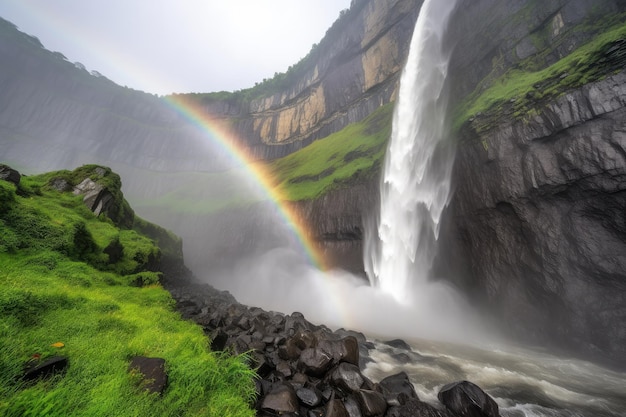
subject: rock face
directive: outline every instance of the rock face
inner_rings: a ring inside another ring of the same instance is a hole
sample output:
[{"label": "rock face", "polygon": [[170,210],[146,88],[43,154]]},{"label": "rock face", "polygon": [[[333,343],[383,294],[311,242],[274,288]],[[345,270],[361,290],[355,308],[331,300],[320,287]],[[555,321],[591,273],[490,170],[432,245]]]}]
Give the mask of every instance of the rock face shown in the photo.
[{"label": "rock face", "polygon": [[529,120],[502,124],[480,135],[481,142],[460,147],[457,169],[457,191],[453,204],[457,224],[475,285],[482,289],[490,303],[496,306],[510,325],[526,334],[530,328],[537,338],[550,338],[573,344],[589,353],[604,353],[617,359],[626,357],[626,313],[623,308],[626,297],[626,232],[624,212],[626,199],[626,72],[616,75],[567,94],[548,104]]},{"label": "rock face", "polygon": [[298,74],[289,86],[271,96],[250,100],[232,98],[227,101],[204,102],[204,109],[212,118],[227,122],[257,158],[270,159],[286,155],[336,131],[351,123],[359,121],[383,104],[387,103],[395,97],[399,76],[405,62],[413,29],[422,0],[396,0],[386,1],[361,0],[353,1],[351,6],[329,30],[324,38],[298,70]]},{"label": "rock face", "polygon": [[[626,200],[626,73],[612,70],[606,78],[565,92],[557,98],[534,103],[527,116],[519,120],[502,113],[486,122],[478,115],[461,129],[454,178],[456,192],[450,206],[450,234],[455,235],[449,243],[464,260],[459,286],[472,289],[487,306],[497,312],[512,332],[537,341],[551,340],[563,348],[626,366],[626,313],[623,308],[626,297],[626,233],[624,211]],[[463,3],[465,15],[458,15],[453,31],[473,30],[480,35],[461,38],[452,60],[452,88],[460,94],[469,93],[479,82],[487,83],[522,61],[543,67],[554,63],[594,35],[580,24],[597,21],[598,12],[604,16],[625,11],[624,4],[612,1],[548,1],[532,6],[483,0],[471,5]]]}]

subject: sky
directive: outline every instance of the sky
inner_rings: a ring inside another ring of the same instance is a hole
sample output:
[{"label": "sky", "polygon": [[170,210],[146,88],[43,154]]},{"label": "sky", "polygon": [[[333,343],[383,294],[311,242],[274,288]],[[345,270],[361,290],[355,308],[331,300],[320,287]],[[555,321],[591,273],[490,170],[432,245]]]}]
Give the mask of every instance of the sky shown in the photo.
[{"label": "sky", "polygon": [[326,31],[339,16],[341,10],[349,8],[350,0],[0,0],[0,17],[13,22],[22,31],[37,37],[48,50],[61,52],[70,62],[80,62],[90,71],[95,70],[120,85],[161,95],[177,92],[199,92],[232,91],[251,87],[278,72],[284,72],[308,53],[313,44],[320,42]]}]

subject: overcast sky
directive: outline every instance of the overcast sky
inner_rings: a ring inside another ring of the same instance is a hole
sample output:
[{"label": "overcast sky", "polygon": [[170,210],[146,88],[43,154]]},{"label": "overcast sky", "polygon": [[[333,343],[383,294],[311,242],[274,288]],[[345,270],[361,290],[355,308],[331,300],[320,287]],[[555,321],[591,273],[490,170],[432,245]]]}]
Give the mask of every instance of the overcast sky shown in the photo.
[{"label": "overcast sky", "polygon": [[350,0],[0,0],[0,16],[14,23],[24,32],[37,37],[47,49],[60,52],[72,62],[81,62],[90,70],[96,70],[118,84],[152,93],[232,91],[250,87],[277,72],[284,72],[308,53],[314,43],[319,43],[326,31],[339,16],[341,10],[349,8]]}]

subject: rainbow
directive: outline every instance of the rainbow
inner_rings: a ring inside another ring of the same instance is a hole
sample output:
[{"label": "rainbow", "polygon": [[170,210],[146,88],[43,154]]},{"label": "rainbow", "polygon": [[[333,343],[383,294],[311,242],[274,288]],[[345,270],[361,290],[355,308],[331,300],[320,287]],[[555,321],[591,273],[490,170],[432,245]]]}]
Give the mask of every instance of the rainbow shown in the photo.
[{"label": "rainbow", "polygon": [[231,157],[235,162],[239,163],[256,182],[264,194],[275,206],[283,221],[293,233],[294,237],[304,256],[312,266],[323,271],[328,269],[323,252],[319,249],[317,244],[312,238],[307,225],[294,209],[287,204],[287,199],[275,182],[273,177],[266,165],[253,160],[246,149],[235,136],[210,118],[197,102],[182,95],[172,95],[163,98],[166,103],[186,119],[199,128],[212,140],[218,143]]}]

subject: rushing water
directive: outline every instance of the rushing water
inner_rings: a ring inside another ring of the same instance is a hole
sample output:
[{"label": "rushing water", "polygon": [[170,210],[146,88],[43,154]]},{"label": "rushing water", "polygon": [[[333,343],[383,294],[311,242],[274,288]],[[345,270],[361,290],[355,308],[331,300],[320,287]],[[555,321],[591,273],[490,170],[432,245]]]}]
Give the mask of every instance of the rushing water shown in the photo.
[{"label": "rushing water", "polygon": [[365,371],[367,376],[376,381],[404,370],[409,375],[421,400],[440,407],[436,396],[442,386],[452,381],[469,380],[477,384],[495,399],[503,417],[611,417],[626,416],[626,374],[612,371],[584,361],[557,357],[545,352],[509,346],[504,346],[482,349],[435,342],[415,341],[410,353],[379,343],[371,356],[376,362],[369,364]]},{"label": "rushing water", "polygon": [[449,200],[452,167],[454,162],[454,154],[450,146],[445,144],[447,97],[445,86],[450,53],[445,50],[443,40],[444,30],[455,5],[455,1],[426,1],[423,5],[415,27],[407,62],[401,78],[399,94],[394,115],[391,141],[387,152],[381,188],[381,204],[377,227],[366,236],[365,261],[368,277],[373,285],[392,295],[400,302],[415,303],[413,296],[425,289],[434,257],[442,213]]}]

